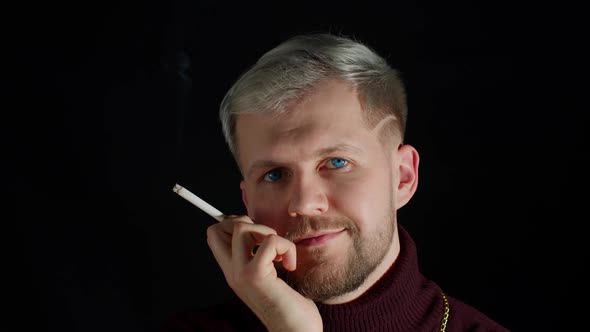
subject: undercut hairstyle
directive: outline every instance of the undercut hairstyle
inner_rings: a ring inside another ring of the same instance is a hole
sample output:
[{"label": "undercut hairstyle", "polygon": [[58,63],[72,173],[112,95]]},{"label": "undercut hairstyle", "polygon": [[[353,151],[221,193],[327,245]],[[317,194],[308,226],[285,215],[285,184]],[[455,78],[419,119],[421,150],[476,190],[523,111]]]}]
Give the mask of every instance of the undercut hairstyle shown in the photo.
[{"label": "undercut hairstyle", "polygon": [[285,41],[261,56],[251,68],[244,72],[227,92],[220,105],[220,119],[224,136],[230,150],[239,165],[239,151],[236,139],[236,120],[238,115],[258,113],[281,114],[289,110],[293,104],[298,102],[310,94],[323,82],[331,80],[339,80],[351,85],[356,92],[363,110],[363,119],[367,128],[372,129],[383,119],[389,115],[395,118],[382,128],[379,136],[382,143],[389,142],[397,134],[403,141],[407,116],[407,109],[405,88],[398,72],[389,66],[386,60],[369,47],[360,42],[347,37],[330,34],[311,34],[294,37]]}]

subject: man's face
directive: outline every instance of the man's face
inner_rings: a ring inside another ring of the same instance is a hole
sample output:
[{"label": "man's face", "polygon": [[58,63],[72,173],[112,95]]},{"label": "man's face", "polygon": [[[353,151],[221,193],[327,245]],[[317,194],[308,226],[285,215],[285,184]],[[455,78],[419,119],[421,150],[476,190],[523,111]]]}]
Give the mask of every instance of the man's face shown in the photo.
[{"label": "man's face", "polygon": [[399,199],[400,177],[405,178],[403,169],[404,157],[398,152],[399,138],[387,148],[379,141],[379,130],[394,117],[386,118],[373,129],[366,128],[363,121],[361,105],[353,88],[339,81],[322,83],[314,92],[292,107],[284,115],[239,115],[236,126],[238,147],[240,152],[240,163],[244,178],[241,184],[243,199],[250,217],[257,223],[266,225],[276,230],[279,235],[295,242],[297,249],[297,267],[295,271],[286,273],[286,278],[301,293],[317,301],[323,301],[356,290],[390,251],[395,231],[395,211],[409,200],[404,193]]}]

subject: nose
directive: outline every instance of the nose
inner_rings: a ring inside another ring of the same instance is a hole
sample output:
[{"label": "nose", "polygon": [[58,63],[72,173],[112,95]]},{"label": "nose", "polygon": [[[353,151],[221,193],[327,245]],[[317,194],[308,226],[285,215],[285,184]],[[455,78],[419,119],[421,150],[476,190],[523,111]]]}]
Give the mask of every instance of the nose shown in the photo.
[{"label": "nose", "polygon": [[300,176],[297,180],[293,181],[288,209],[288,213],[290,217],[305,216],[317,216],[327,212],[329,205],[325,190],[319,179],[314,180],[308,177],[304,178]]}]

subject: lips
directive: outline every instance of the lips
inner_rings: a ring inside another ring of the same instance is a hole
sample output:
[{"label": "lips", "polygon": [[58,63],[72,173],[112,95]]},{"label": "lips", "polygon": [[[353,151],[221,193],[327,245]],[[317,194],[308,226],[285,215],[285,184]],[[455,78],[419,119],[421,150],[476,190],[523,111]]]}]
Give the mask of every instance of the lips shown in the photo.
[{"label": "lips", "polygon": [[295,240],[294,243],[299,246],[313,246],[323,244],[344,232],[346,230],[342,230],[330,231],[326,231],[310,234],[305,235],[300,238]]}]

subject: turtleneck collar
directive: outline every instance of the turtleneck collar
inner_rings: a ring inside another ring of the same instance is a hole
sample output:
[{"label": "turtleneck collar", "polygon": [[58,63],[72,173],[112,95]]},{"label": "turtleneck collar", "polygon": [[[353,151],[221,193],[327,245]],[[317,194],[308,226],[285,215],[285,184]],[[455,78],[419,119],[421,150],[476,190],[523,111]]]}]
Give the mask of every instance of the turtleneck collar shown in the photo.
[{"label": "turtleneck collar", "polygon": [[443,309],[441,290],[435,283],[426,279],[419,271],[416,248],[413,240],[404,228],[398,224],[397,228],[400,240],[400,252],[396,260],[384,275],[370,288],[362,295],[353,301],[338,305],[317,304],[323,320],[325,331],[433,331],[440,325]]}]

